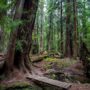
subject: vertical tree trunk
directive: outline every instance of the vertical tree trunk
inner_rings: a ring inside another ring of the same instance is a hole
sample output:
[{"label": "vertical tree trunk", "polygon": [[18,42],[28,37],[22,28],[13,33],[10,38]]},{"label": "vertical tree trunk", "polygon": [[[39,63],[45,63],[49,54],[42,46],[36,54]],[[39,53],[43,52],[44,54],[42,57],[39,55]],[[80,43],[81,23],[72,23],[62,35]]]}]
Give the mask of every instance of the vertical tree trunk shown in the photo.
[{"label": "vertical tree trunk", "polygon": [[49,46],[48,44],[48,50],[51,51],[52,50],[52,46],[53,42],[52,44],[52,39],[53,35],[52,37],[53,32],[52,25],[52,12],[50,12],[49,19],[49,35],[48,38],[49,36],[48,41]]},{"label": "vertical tree trunk", "polygon": [[50,30],[48,28],[47,35],[47,51],[50,51],[51,47],[50,42],[51,44],[50,36],[51,38]]},{"label": "vertical tree trunk", "polygon": [[77,50],[77,45],[78,47],[77,40],[77,12],[76,1],[78,0],[73,0],[73,6],[74,18],[74,43],[73,50],[74,48],[73,52],[74,50],[73,55],[75,59],[77,56],[78,51]]},{"label": "vertical tree trunk", "polygon": [[73,47],[72,42],[72,28],[71,15],[71,1],[69,0],[67,0],[66,15],[67,13],[66,20],[66,42],[65,47],[66,51],[65,49],[65,55],[66,57],[70,57],[71,58],[73,54],[73,50],[72,47],[73,49],[72,45]]},{"label": "vertical tree trunk", "polygon": [[[8,60],[6,62],[7,69],[6,67],[7,70],[8,68],[7,72],[10,71],[12,71],[13,67],[17,67],[16,68],[25,72],[27,72],[27,70],[31,70],[30,66],[29,53],[31,49],[32,39],[32,33],[34,26],[35,21],[36,13],[38,6],[38,0],[25,0],[25,3],[24,0],[19,0],[21,1],[17,1],[18,3],[16,10],[17,10],[15,16],[14,20],[20,19],[25,23],[22,25],[20,25],[19,29],[18,27],[13,31],[12,31],[11,35],[10,39],[11,37],[8,49],[8,55],[7,53]],[[21,48],[20,46],[18,50],[16,46],[17,45],[18,45],[17,41],[18,42],[19,42],[21,46]],[[23,10],[23,14],[22,12]]]},{"label": "vertical tree trunk", "polygon": [[[26,12],[27,13],[23,12],[21,20],[24,21],[24,25],[20,27],[20,29],[18,31],[18,36],[17,40],[20,41],[21,41],[22,49],[20,51],[16,50],[15,57],[16,57],[18,58],[14,60],[16,61],[15,64],[19,66],[19,69],[22,69],[22,67],[24,67],[23,70],[25,70],[25,68],[26,66],[26,69],[31,70],[30,63],[31,65],[29,55],[31,49],[32,41],[32,34],[34,27],[34,26],[36,15],[37,10],[38,6],[38,0],[32,0],[34,1],[28,0],[26,0],[24,4],[24,11],[28,11]],[[20,63],[20,65],[17,64]],[[18,61],[19,59],[19,63]],[[18,53],[20,54],[17,54]]]},{"label": "vertical tree trunk", "polygon": [[47,49],[50,53],[52,47],[51,45],[52,43],[52,39],[51,41],[52,38],[52,34],[51,36],[52,32],[52,27],[51,29],[52,25],[51,27],[52,20],[51,16],[52,18],[52,13],[50,11],[49,20],[49,26],[47,34]]},{"label": "vertical tree trunk", "polygon": [[83,36],[85,38],[87,38],[87,28],[86,24],[87,20],[86,13],[86,0],[84,0],[83,3],[84,3],[82,15],[82,24]]},{"label": "vertical tree trunk", "polygon": [[[5,63],[6,67],[7,70],[6,70],[8,74],[9,74],[9,73],[13,68],[14,59],[15,49],[16,41],[18,29],[18,25],[14,30],[12,30],[10,37],[10,39],[7,53],[7,58],[8,58]],[[16,1],[17,5],[16,3],[16,9],[14,17],[13,21],[14,20],[20,20],[22,14],[23,8],[24,0],[18,0]]]},{"label": "vertical tree trunk", "polygon": [[63,55],[63,20],[62,17],[63,19],[62,13],[63,15],[63,11],[62,2],[64,1],[61,0],[61,52]]},{"label": "vertical tree trunk", "polygon": [[41,8],[40,6],[41,12],[41,26],[40,30],[41,28],[40,33],[40,52],[44,51],[43,50],[43,31],[44,33],[43,28],[44,30],[43,25],[43,15],[44,11],[43,13],[44,4],[43,6],[43,1],[41,1],[41,6],[40,4]]}]

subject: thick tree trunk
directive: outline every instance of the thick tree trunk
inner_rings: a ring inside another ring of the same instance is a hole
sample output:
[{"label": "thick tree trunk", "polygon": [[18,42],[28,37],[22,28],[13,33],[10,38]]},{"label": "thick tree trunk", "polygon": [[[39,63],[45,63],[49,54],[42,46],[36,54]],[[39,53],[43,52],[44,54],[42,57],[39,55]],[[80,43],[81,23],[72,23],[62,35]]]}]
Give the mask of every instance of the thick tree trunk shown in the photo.
[{"label": "thick tree trunk", "polygon": [[[37,9],[38,5],[38,0],[25,0],[25,3],[24,0],[19,0],[21,1],[17,1],[18,3],[16,10],[17,10],[15,14],[15,16],[14,20],[21,19],[24,24],[19,26],[19,28],[17,27],[13,32],[12,30],[11,35],[10,39],[11,37],[9,44],[8,51],[7,55],[8,59],[5,64],[6,65],[7,73],[9,74],[10,71],[13,71],[13,67],[25,72],[28,72],[26,71],[30,70],[30,64],[29,53],[31,49],[32,39],[32,33],[34,26],[34,25],[36,14]],[[20,45],[19,49],[17,49],[18,43],[19,42],[21,46]],[[22,14],[22,10],[23,8],[23,12]]]},{"label": "thick tree trunk", "polygon": [[73,50],[72,47],[73,49],[72,45],[73,47],[72,42],[72,38],[73,40],[72,35],[72,28],[73,30],[71,19],[71,1],[69,0],[67,0],[67,6],[66,11],[67,15],[66,20],[66,42],[65,47],[66,51],[65,49],[65,55],[66,57],[70,57],[71,58],[73,54]]},{"label": "thick tree trunk", "polygon": [[[5,63],[6,69],[7,74],[9,74],[10,70],[11,72],[13,68],[14,59],[15,49],[17,34],[18,30],[18,26],[13,30],[12,31],[10,37],[10,39],[7,53],[7,59]],[[16,6],[16,11],[14,17],[13,21],[14,20],[20,20],[22,14],[23,8],[24,0],[17,0],[16,3],[17,3]]]},{"label": "thick tree trunk", "polygon": [[31,68],[31,64],[30,60],[29,55],[31,49],[32,41],[32,34],[34,27],[35,20],[36,16],[36,12],[38,7],[38,0],[32,0],[34,1],[28,0],[26,0],[24,4],[24,12],[23,12],[21,20],[24,21],[24,25],[21,26],[18,31],[17,42],[19,41],[20,42],[22,47],[21,50],[17,50],[16,48],[15,58],[16,57],[19,59],[15,59],[15,65],[17,66],[18,64],[18,68],[22,70],[27,71],[27,68],[30,72]]}]

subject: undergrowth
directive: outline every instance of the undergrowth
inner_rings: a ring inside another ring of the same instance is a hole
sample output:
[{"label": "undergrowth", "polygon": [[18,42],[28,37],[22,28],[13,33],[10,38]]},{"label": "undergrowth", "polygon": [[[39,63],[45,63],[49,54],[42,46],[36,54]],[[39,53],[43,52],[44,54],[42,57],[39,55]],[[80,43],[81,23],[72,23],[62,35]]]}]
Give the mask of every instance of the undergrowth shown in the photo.
[{"label": "undergrowth", "polygon": [[67,59],[66,57],[66,59],[62,59],[52,58],[46,58],[45,61],[47,63],[43,66],[47,69],[50,69],[55,66],[56,66],[61,69],[64,68],[68,67],[76,63],[76,60],[71,59]]}]

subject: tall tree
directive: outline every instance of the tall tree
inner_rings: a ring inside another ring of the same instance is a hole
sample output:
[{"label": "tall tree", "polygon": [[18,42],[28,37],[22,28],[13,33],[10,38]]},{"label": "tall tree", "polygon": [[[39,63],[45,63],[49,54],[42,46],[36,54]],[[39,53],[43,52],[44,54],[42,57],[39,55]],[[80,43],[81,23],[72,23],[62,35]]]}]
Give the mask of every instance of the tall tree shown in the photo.
[{"label": "tall tree", "polygon": [[71,0],[67,0],[66,3],[66,41],[65,50],[66,48],[65,52],[65,56],[68,57],[72,57],[73,53],[73,49],[72,40],[72,27],[73,29],[72,25],[71,14],[72,16],[71,11],[72,7],[71,6]]},{"label": "tall tree", "polygon": [[[12,30],[9,44],[7,55],[7,59],[5,63],[6,68],[5,69],[8,74],[10,74],[11,71],[15,71],[14,70],[15,67],[20,70],[26,72],[29,70],[31,70],[30,68],[29,53],[31,49],[32,39],[32,33],[34,26],[35,19],[36,15],[36,13],[38,6],[38,0],[24,0],[26,1],[22,0],[18,0],[20,1],[17,0],[17,3],[16,12],[14,18],[14,20],[21,19],[24,24],[19,26],[20,27],[16,27],[15,30]],[[17,45],[18,46],[20,45],[19,49],[17,49]]]},{"label": "tall tree", "polygon": [[[14,31],[13,29],[10,36],[11,37],[10,40],[8,48],[7,55],[8,61],[7,59],[5,63],[7,70],[6,71],[8,75],[12,69],[14,61],[15,48],[17,35],[18,29],[18,27],[16,27]],[[16,9],[14,17],[13,21],[14,20],[18,20],[19,19],[20,21],[23,9],[24,0],[20,0],[15,2],[18,3],[16,5]]]},{"label": "tall tree", "polygon": [[78,46],[77,41],[77,5],[76,7],[77,3],[76,1],[78,0],[73,0],[73,8],[74,16],[73,14],[74,18],[74,43],[73,50],[74,48],[73,53],[74,58],[78,57],[77,56],[78,51],[77,50]]},{"label": "tall tree", "polygon": [[61,51],[62,55],[64,50],[63,49],[63,5],[62,7],[63,1],[61,0]]},{"label": "tall tree", "polygon": [[87,38],[87,28],[86,24],[87,20],[86,13],[86,0],[83,1],[83,5],[82,18],[82,24],[83,36],[85,38]]},{"label": "tall tree", "polygon": [[44,10],[43,12],[44,6],[44,0],[42,0],[40,4],[41,4],[40,7],[41,11],[40,9],[41,19],[40,32],[40,52],[42,52],[44,47],[42,46],[44,46],[43,43],[43,32],[44,32],[43,28],[44,30],[43,25],[43,16]]}]

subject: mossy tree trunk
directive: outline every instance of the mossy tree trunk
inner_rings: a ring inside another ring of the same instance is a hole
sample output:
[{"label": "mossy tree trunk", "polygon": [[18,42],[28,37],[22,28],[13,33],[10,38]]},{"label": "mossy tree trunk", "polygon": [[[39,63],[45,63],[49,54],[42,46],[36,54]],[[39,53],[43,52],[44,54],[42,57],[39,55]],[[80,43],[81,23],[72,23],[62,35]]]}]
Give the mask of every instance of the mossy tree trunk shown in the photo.
[{"label": "mossy tree trunk", "polygon": [[[19,1],[17,0],[18,4],[16,9],[17,11],[15,16],[14,19],[17,20],[17,19],[22,20],[22,22],[25,24],[21,25],[11,32],[11,35],[8,49],[7,56],[8,59],[6,60],[4,68],[5,68],[6,74],[7,76],[10,72],[14,71],[14,68],[17,68],[19,70],[26,72],[29,70],[30,70],[30,66],[29,53],[31,48],[32,40],[32,34],[34,26],[35,19],[36,15],[36,13],[38,6],[38,0],[19,0]],[[17,48],[17,47],[19,43],[20,47]]]}]

